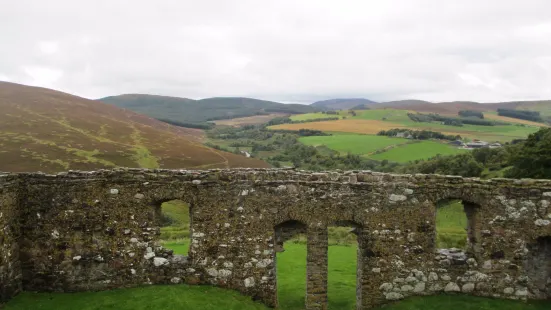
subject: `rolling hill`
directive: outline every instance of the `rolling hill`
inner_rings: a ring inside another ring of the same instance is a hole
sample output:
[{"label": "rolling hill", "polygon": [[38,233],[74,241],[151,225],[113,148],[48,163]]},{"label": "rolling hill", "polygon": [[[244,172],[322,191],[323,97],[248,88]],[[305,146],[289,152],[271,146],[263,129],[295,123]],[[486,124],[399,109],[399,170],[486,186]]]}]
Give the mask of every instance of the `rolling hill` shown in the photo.
[{"label": "rolling hill", "polygon": [[311,106],[320,108],[328,110],[341,110],[353,108],[357,106],[374,104],[375,102],[368,99],[360,98],[342,98],[340,99],[332,99],[320,101],[315,102],[311,104]]},{"label": "rolling hill", "polygon": [[21,171],[35,171],[52,172],[68,170],[88,170],[117,167],[172,168],[215,168],[238,167],[268,167],[265,162],[215,150],[200,144],[203,134],[201,130],[176,127],[137,113],[99,102],[48,89],[28,86],[4,82],[0,82],[0,156],[0,171],[16,172]]},{"label": "rolling hill", "polygon": [[506,102],[484,103],[464,101],[440,102],[436,103],[420,100],[403,100],[399,101],[392,101],[373,104],[373,108],[389,108],[414,111],[424,113],[452,114],[456,115],[460,110],[471,110],[484,112],[495,111],[500,108],[509,109],[524,110],[539,111],[544,116],[551,116],[551,100],[533,101],[520,101]]},{"label": "rolling hill", "polygon": [[320,109],[312,106],[297,104],[286,104],[249,98],[235,97],[219,97],[196,100],[185,98],[163,96],[142,94],[125,94],[127,95],[112,96],[99,99],[99,101],[144,114],[159,119],[167,119],[175,121],[191,123],[200,123],[212,120],[228,119],[273,113],[296,114],[306,113],[319,111]]}]

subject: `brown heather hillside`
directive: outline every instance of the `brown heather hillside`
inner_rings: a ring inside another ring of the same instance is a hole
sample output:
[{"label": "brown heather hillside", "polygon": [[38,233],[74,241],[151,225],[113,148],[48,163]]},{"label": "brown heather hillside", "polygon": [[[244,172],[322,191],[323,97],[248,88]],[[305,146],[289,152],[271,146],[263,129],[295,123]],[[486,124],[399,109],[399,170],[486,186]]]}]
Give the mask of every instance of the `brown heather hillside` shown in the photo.
[{"label": "brown heather hillside", "polygon": [[192,168],[268,167],[267,163],[242,156],[211,149],[201,144],[203,134],[202,130],[183,128],[169,125],[146,116],[99,102],[48,89],[27,86],[0,81],[0,171],[35,171],[52,172],[68,170],[88,170],[117,167],[172,168]]}]

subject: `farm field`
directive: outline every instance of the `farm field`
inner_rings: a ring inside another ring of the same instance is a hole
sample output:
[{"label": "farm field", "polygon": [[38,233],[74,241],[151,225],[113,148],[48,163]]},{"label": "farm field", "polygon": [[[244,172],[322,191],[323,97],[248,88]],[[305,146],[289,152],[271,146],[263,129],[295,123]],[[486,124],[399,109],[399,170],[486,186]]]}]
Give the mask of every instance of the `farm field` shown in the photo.
[{"label": "farm field", "polygon": [[433,157],[439,154],[442,155],[452,155],[464,152],[468,152],[468,150],[461,149],[437,142],[431,141],[421,141],[418,143],[412,143],[399,146],[378,154],[371,155],[370,158],[378,160],[386,160],[394,162],[400,162],[400,163],[418,160]]},{"label": "farm field", "polygon": [[340,119],[342,120],[301,123],[291,124],[285,124],[270,126],[269,129],[293,130],[297,131],[300,129],[307,129],[318,130],[328,132],[343,132],[348,133],[371,134],[375,134],[382,130],[386,130],[394,128],[405,128],[405,126],[398,124],[389,122],[373,120],[353,119]]},{"label": "farm field", "polygon": [[302,137],[298,140],[306,145],[315,146],[324,145],[331,149],[338,151],[344,154],[349,153],[361,155],[369,154],[383,148],[397,145],[405,143],[409,141],[408,139],[400,138],[393,138],[384,136],[349,134],[337,134],[330,136],[318,136]]},{"label": "farm field", "polygon": [[444,125],[436,122],[414,122],[408,118],[406,110],[384,109],[368,110],[357,111],[357,116],[347,116],[347,119],[343,119],[332,121],[326,121],[292,124],[284,124],[268,127],[272,129],[297,130],[302,129],[310,129],[328,132],[339,132],[369,134],[375,134],[382,130],[387,130],[395,128],[406,128],[414,130],[428,130],[441,132],[450,135],[459,135],[465,138],[486,140],[491,142],[496,141],[504,142],[526,137],[530,134],[536,132],[542,124],[531,122],[530,126],[521,120],[506,120],[496,115],[490,116],[498,120],[507,121],[511,121],[511,125],[486,126],[470,125],[465,125],[461,127]]},{"label": "farm field", "polygon": [[387,160],[400,163],[429,158],[438,155],[451,155],[468,151],[456,148],[443,143],[432,141],[413,141],[408,139],[383,136],[371,135],[347,134],[338,133],[331,136],[318,136],[302,137],[298,140],[306,145],[315,146],[324,145],[329,148],[344,154],[348,153],[365,156],[377,160]]}]

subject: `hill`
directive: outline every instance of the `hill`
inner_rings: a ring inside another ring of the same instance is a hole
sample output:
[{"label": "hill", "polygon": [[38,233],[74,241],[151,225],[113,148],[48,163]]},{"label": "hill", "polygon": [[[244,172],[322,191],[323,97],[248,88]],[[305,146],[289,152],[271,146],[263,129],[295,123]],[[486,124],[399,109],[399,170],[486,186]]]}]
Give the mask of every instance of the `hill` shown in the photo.
[{"label": "hill", "polygon": [[160,119],[167,119],[181,122],[200,123],[212,120],[228,119],[276,113],[293,114],[298,114],[319,111],[320,109],[311,106],[298,104],[286,104],[249,98],[235,97],[219,97],[196,100],[185,98],[140,94],[125,94],[127,95],[112,96],[99,99],[99,101],[117,106]]},{"label": "hill", "polygon": [[368,105],[377,103],[368,99],[360,98],[344,98],[342,99],[332,99],[320,101],[315,102],[311,104],[311,106],[320,108],[324,109],[335,110],[341,110],[348,109],[363,105]]},{"label": "hill", "polygon": [[90,100],[53,90],[4,82],[0,82],[0,155],[0,171],[35,171],[52,172],[68,170],[89,170],[114,167],[183,168],[265,167],[267,163],[212,149],[200,144],[203,134],[201,130],[184,128],[172,126],[149,117],[99,102]]},{"label": "hill", "polygon": [[394,101],[378,103],[373,105],[373,108],[391,108],[395,109],[408,110],[425,113],[456,114],[462,110],[469,110],[485,112],[493,111],[494,112],[498,109],[508,109],[525,110],[538,111],[544,116],[551,116],[551,100],[531,101],[496,102],[494,103],[483,103],[468,101],[463,101],[441,102],[436,103],[420,100],[401,100],[399,101]]}]

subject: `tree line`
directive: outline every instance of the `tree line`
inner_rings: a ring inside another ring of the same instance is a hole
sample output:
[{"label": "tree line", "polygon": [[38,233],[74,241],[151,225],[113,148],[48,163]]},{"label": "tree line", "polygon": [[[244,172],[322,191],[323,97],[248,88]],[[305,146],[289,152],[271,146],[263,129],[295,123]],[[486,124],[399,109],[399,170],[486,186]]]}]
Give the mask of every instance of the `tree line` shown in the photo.
[{"label": "tree line", "polygon": [[540,112],[536,111],[521,110],[505,109],[497,109],[498,115],[503,116],[520,119],[532,121],[537,122],[542,122],[543,120],[540,114]]},{"label": "tree line", "polygon": [[458,118],[443,116],[437,114],[407,113],[408,117],[415,122],[430,122],[437,121],[441,122],[445,125],[456,126],[462,126],[465,124],[484,126],[509,125],[508,123],[488,120],[476,118]]}]

